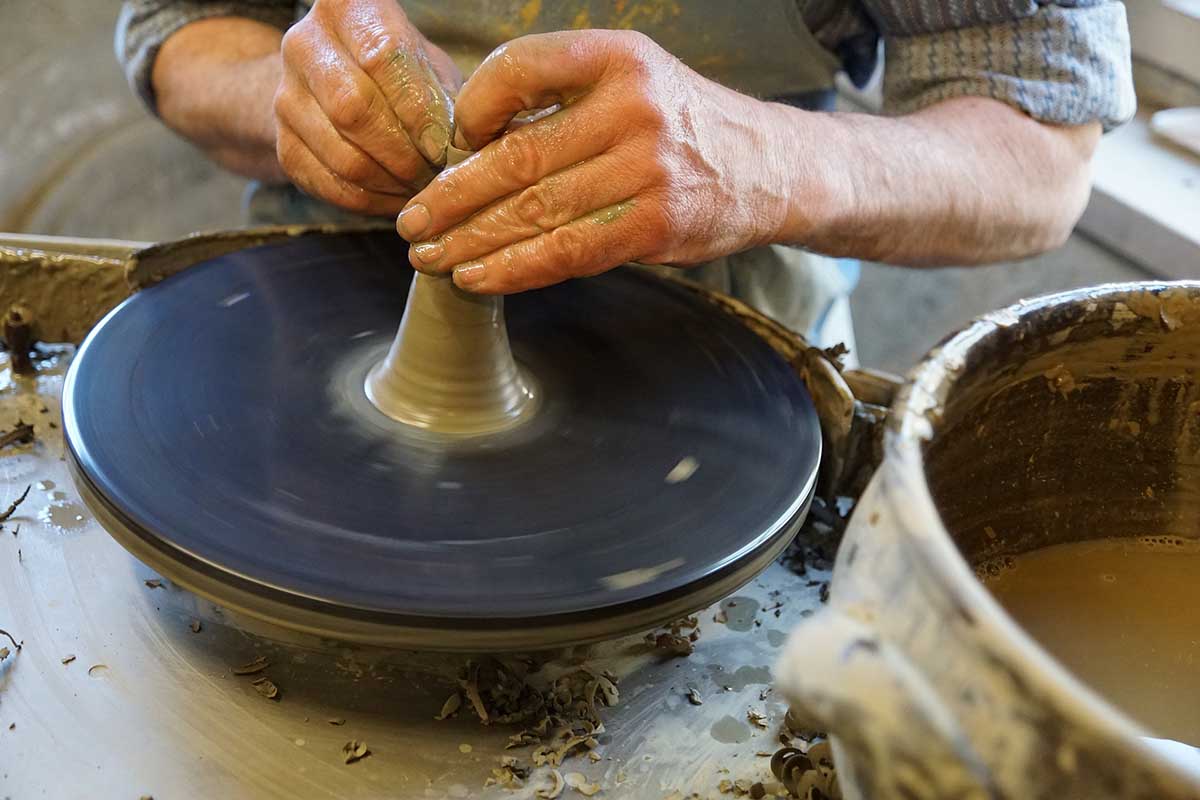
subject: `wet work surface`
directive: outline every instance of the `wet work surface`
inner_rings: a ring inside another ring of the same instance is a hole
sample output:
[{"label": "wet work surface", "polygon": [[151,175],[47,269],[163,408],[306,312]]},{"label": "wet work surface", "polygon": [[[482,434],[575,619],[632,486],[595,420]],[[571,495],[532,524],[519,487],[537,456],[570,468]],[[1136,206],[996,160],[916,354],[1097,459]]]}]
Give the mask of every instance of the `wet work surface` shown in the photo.
[{"label": "wet work surface", "polygon": [[0,512],[30,489],[0,530],[0,625],[21,647],[1,636],[0,667],[0,797],[308,798],[400,797],[431,798],[598,796],[645,798],[723,797],[748,791],[783,794],[770,772],[770,755],[778,749],[787,705],[771,690],[771,671],[789,630],[817,607],[827,572],[775,564],[734,596],[697,614],[693,622],[562,653],[477,658],[368,648],[309,638],[240,618],[171,585],[127,554],[89,515],[73,486],[63,456],[59,399],[69,351],[40,358],[37,377],[15,379],[0,361],[0,432],[31,422],[34,437],[0,448]]}]

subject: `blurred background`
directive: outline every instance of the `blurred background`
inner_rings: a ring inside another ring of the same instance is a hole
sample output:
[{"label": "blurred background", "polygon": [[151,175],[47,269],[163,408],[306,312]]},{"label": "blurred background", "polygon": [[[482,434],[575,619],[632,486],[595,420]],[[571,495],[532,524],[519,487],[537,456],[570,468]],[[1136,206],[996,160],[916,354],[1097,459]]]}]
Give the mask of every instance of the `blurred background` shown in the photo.
[{"label": "blurred background", "polygon": [[[156,241],[199,231],[239,226],[244,180],[224,173],[146,114],[128,88],[113,56],[112,37],[119,0],[0,0],[0,231]],[[1200,0],[1127,0],[1140,111],[1136,121],[1103,139],[1096,161],[1094,189],[1090,205],[1074,236],[1061,250],[1021,263],[966,269],[912,270],[866,265],[853,301],[861,363],[903,373],[927,350],[974,316],[1024,297],[1066,288],[1122,280],[1200,277],[1200,154],[1162,134],[1168,125],[1187,125],[1182,113],[1154,115],[1168,109],[1200,108]],[[878,102],[878,79],[865,92],[843,91],[846,108],[872,109]],[[1197,110],[1190,120],[1194,148],[1200,135]]]}]

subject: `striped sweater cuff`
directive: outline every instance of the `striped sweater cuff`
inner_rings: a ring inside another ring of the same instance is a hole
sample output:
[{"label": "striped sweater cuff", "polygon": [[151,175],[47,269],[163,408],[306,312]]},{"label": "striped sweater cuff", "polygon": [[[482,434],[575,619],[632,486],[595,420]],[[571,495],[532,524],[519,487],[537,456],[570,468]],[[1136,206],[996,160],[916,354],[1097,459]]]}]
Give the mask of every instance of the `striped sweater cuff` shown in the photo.
[{"label": "striped sweater cuff", "polygon": [[1039,121],[1074,126],[1098,120],[1107,131],[1132,118],[1136,108],[1124,5],[1113,1],[1083,7],[1039,6],[1034,14],[1018,20],[927,34],[891,37],[886,40],[885,111],[896,114],[909,113],[945,99],[966,96],[987,96],[1017,107]]}]

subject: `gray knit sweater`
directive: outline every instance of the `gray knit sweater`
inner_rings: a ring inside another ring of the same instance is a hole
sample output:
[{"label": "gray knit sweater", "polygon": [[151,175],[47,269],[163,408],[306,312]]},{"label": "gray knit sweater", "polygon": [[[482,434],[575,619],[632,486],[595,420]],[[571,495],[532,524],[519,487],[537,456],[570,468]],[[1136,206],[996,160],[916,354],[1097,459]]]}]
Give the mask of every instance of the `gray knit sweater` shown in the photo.
[{"label": "gray knit sweater", "polygon": [[[1065,125],[1099,120],[1107,130],[1131,118],[1135,108],[1124,6],[1117,0],[797,0],[803,18],[820,43],[838,58],[851,78],[860,84],[872,71],[879,38],[885,42],[884,98],[888,113],[906,113],[954,96],[985,96],[1006,102],[1041,120]],[[218,16],[244,16],[287,29],[306,0],[129,0],[122,6],[115,47],[133,87],[152,110],[155,105],[149,76],[158,47],[175,31],[191,21]],[[727,0],[745,3],[752,14],[753,0]]]}]

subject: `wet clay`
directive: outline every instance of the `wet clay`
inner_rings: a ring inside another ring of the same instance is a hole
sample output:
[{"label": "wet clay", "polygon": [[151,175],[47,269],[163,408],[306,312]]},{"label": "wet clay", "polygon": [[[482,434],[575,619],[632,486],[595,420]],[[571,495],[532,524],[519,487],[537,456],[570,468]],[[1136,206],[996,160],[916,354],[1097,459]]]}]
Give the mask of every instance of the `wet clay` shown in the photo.
[{"label": "wet clay", "polygon": [[449,278],[415,275],[399,330],[386,359],[368,374],[365,392],[376,407],[393,419],[435,433],[465,435],[489,433],[508,429],[531,417],[538,404],[532,381],[519,370],[510,352],[501,297],[471,295],[456,288]]},{"label": "wet clay", "polygon": [[1148,728],[1152,735],[1200,745],[1200,613],[1200,543],[1171,537],[1108,539],[1052,546],[984,565],[978,571],[988,588],[1016,621],[1075,675]]},{"label": "wet clay", "polygon": [[32,335],[35,340],[59,342],[79,342],[100,318],[129,295],[130,289],[126,281],[122,261],[116,258],[65,253],[53,253],[17,248],[7,248],[0,244],[0,314],[14,304],[20,303],[28,308],[34,320]]}]

